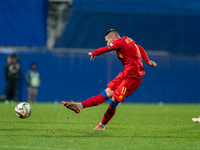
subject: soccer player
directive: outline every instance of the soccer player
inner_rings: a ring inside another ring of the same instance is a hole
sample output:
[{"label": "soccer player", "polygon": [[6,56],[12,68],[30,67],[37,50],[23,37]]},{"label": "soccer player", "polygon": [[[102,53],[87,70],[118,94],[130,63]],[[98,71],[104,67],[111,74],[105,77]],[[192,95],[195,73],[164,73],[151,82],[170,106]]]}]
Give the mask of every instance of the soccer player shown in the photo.
[{"label": "soccer player", "polygon": [[90,61],[94,60],[95,56],[97,56],[107,52],[113,51],[115,50],[117,54],[118,58],[122,63],[125,69],[121,72],[119,74],[116,78],[109,82],[109,83],[104,91],[98,95],[90,98],[80,103],[71,102],[67,102],[63,101],[62,104],[67,108],[72,110],[76,113],[80,113],[81,109],[93,106],[96,106],[104,102],[110,98],[111,97],[112,97],[107,110],[104,115],[102,121],[92,130],[105,130],[105,127],[107,124],[115,114],[116,110],[117,107],[119,102],[124,102],[125,99],[129,96],[138,88],[141,83],[142,79],[142,77],[145,73],[143,66],[142,59],[143,58],[145,62],[149,65],[156,68],[157,64],[153,61],[149,60],[149,59],[145,51],[142,47],[138,45],[130,38],[126,36],[121,38],[119,34],[116,30],[112,29],[109,29],[105,34],[105,41],[107,42],[107,46],[105,47],[99,48],[92,52],[87,53],[91,56]]}]

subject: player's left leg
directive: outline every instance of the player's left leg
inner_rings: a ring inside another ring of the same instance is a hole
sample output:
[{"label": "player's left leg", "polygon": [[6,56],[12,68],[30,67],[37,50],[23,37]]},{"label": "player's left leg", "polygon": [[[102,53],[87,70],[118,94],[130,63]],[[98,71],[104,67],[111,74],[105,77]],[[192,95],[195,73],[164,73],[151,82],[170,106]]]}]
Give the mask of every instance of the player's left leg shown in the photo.
[{"label": "player's left leg", "polygon": [[110,121],[115,114],[117,106],[118,106],[119,101],[115,100],[114,96],[113,98],[112,96],[112,100],[111,100],[108,108],[104,115],[102,120],[101,123],[96,126],[93,130],[105,130],[105,128],[106,124]]}]

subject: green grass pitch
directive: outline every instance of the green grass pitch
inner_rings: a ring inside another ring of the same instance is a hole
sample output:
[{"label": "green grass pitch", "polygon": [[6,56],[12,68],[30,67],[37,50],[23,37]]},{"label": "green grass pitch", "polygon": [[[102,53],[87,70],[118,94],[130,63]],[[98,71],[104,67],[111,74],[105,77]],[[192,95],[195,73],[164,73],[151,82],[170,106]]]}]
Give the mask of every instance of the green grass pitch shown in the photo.
[{"label": "green grass pitch", "polygon": [[43,103],[31,104],[32,109],[32,113],[30,117],[26,119],[21,119],[16,116],[14,110],[15,105],[6,105],[0,102],[0,150],[20,150],[24,149],[33,150],[152,150],[159,150],[163,149],[172,150],[195,150],[200,149],[200,124],[192,122],[191,118],[200,116],[200,106],[196,104],[168,104],[161,106],[157,104],[122,104],[118,106],[117,111],[115,115],[106,127],[106,131],[94,131],[92,130],[101,120],[108,106],[108,102],[99,106],[83,109],[80,114],[76,114],[70,110],[64,108],[61,104],[55,105],[52,103]]}]

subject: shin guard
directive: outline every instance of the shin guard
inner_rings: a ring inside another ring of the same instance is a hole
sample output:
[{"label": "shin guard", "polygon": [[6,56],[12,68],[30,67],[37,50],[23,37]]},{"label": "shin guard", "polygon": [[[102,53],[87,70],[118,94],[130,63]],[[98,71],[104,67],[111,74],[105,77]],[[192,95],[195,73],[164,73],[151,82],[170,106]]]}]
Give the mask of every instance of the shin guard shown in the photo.
[{"label": "shin guard", "polygon": [[84,108],[94,106],[96,106],[104,102],[109,99],[109,98],[104,90],[102,93],[96,96],[90,98],[81,103],[83,107]]},{"label": "shin guard", "polygon": [[100,122],[104,125],[106,125],[111,119],[115,114],[117,106],[119,105],[111,100],[108,108],[104,115],[102,121]]}]

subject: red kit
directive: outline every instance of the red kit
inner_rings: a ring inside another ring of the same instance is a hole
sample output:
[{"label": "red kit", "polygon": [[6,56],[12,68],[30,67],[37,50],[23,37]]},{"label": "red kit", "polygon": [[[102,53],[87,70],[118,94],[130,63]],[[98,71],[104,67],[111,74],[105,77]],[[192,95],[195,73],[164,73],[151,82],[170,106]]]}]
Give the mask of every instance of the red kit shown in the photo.
[{"label": "red kit", "polygon": [[124,65],[124,69],[123,71],[119,73],[119,75],[108,84],[107,87],[111,88],[114,92],[114,93],[113,97],[117,100],[121,102],[123,102],[126,97],[127,97],[138,88],[141,83],[142,79],[142,75],[146,74],[145,73],[143,66],[142,59],[143,58],[147,64],[149,60],[149,59],[145,51],[141,46],[137,45],[136,44],[131,38],[127,37],[121,37],[123,38],[119,38],[106,47],[100,48],[92,52],[92,55],[96,56],[113,50],[116,50],[119,60],[122,61],[123,67]]}]

